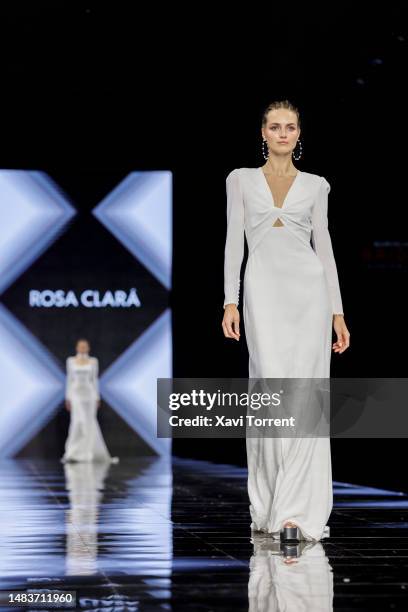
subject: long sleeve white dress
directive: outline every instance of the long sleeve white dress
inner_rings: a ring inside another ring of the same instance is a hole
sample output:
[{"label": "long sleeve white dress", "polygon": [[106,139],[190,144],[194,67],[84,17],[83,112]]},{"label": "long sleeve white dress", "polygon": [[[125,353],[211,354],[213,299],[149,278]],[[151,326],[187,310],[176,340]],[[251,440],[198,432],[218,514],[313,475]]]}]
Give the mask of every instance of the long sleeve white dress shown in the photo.
[{"label": "long sleeve white dress", "polygon": [[[299,170],[280,208],[276,206],[262,167],[233,169],[226,178],[227,210],[227,229],[224,264],[224,307],[230,303],[239,304],[240,277],[245,235],[248,243],[248,257],[244,278],[243,314],[249,357],[249,378],[329,378],[332,346],[332,317],[334,313],[344,314],[336,266],[328,226],[328,194],[331,186],[324,177]],[[297,524],[305,540],[319,540],[329,535],[329,527],[326,523],[331,513],[333,503],[330,437],[315,438],[247,437],[248,489],[252,529],[266,532],[277,538],[284,523],[290,521]]]},{"label": "long sleeve white dress", "polygon": [[98,358],[90,357],[88,363],[79,364],[73,355],[66,360],[66,372],[67,370],[65,397],[71,404],[69,429],[62,461],[104,461],[117,462],[118,458],[110,455],[102,435],[97,417],[97,403],[100,398],[98,377],[99,367]]}]

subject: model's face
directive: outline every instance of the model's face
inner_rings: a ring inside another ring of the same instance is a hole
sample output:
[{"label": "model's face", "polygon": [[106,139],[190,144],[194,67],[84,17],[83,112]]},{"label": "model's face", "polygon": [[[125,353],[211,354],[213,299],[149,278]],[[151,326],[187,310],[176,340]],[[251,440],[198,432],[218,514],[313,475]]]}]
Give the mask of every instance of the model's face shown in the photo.
[{"label": "model's face", "polygon": [[89,353],[89,344],[85,341],[80,341],[79,343],[78,341],[76,348],[77,352],[82,354],[85,353]]},{"label": "model's face", "polygon": [[297,115],[291,110],[282,108],[269,111],[266,124],[262,129],[262,135],[267,142],[268,149],[273,153],[278,155],[283,154],[291,154],[295,147],[300,134],[300,130],[297,123]]}]

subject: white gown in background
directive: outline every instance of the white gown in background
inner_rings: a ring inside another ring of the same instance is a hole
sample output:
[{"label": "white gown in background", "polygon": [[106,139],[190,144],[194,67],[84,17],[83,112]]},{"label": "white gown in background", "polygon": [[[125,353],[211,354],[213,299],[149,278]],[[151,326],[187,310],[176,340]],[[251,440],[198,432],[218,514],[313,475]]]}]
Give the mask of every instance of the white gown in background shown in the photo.
[{"label": "white gown in background", "polygon": [[[227,208],[227,228],[224,265],[224,304],[239,303],[240,274],[244,251],[244,236],[248,244],[248,257],[244,278],[243,314],[249,357],[249,378],[329,378],[332,346],[332,318],[334,313],[343,314],[343,310],[337,272],[328,225],[328,194],[331,187],[324,177],[299,170],[280,208],[275,205],[271,190],[261,167],[249,168],[233,169],[226,178]],[[329,436],[313,438],[247,437],[248,489],[252,529],[264,531],[277,537],[286,520],[298,525],[305,540],[319,540],[329,535],[328,521],[333,503],[330,440]]]},{"label": "white gown in background", "polygon": [[66,365],[67,374],[65,398],[71,402],[69,431],[65,446],[65,452],[61,461],[107,461],[118,462],[118,457],[111,457],[103,438],[97,418],[97,403],[100,398],[99,393],[98,374],[99,366],[97,357],[90,357],[88,363],[79,364],[73,355],[67,358]]}]

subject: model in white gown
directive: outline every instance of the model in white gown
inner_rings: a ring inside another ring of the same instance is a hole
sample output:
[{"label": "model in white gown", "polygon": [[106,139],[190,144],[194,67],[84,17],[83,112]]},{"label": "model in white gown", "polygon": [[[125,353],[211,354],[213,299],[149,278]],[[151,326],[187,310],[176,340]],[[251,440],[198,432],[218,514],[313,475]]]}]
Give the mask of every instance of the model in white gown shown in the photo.
[{"label": "model in white gown", "polygon": [[[244,278],[243,316],[249,355],[249,378],[330,378],[333,314],[344,314],[328,225],[327,207],[330,185],[324,177],[299,170],[281,206],[275,206],[272,193],[262,167],[233,169],[226,178],[227,206],[227,230],[224,265],[225,295],[224,304],[239,303],[240,273],[244,250],[244,236],[248,244],[248,258]],[[295,523],[305,540],[319,540],[329,535],[328,519],[331,513],[333,502],[330,437],[298,438],[247,437],[248,485],[252,529],[266,532],[278,538],[283,525],[289,521]]]},{"label": "model in white gown", "polygon": [[68,436],[65,445],[65,452],[62,458],[62,462],[71,461],[102,461],[117,462],[118,458],[110,455],[102,435],[97,417],[97,406],[100,399],[98,379],[99,364],[97,357],[89,357],[86,363],[79,363],[75,356],[69,356],[66,362],[67,373],[65,398],[70,401],[70,422]]}]

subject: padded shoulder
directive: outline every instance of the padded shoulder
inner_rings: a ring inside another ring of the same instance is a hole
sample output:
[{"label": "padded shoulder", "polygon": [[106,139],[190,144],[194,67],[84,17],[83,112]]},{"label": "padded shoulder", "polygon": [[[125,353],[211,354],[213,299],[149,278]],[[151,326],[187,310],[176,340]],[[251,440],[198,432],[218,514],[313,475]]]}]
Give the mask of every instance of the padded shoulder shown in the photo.
[{"label": "padded shoulder", "polygon": [[331,185],[330,184],[324,176],[320,176],[321,181],[322,185],[326,188],[327,192],[328,193],[329,193],[331,189]]}]

